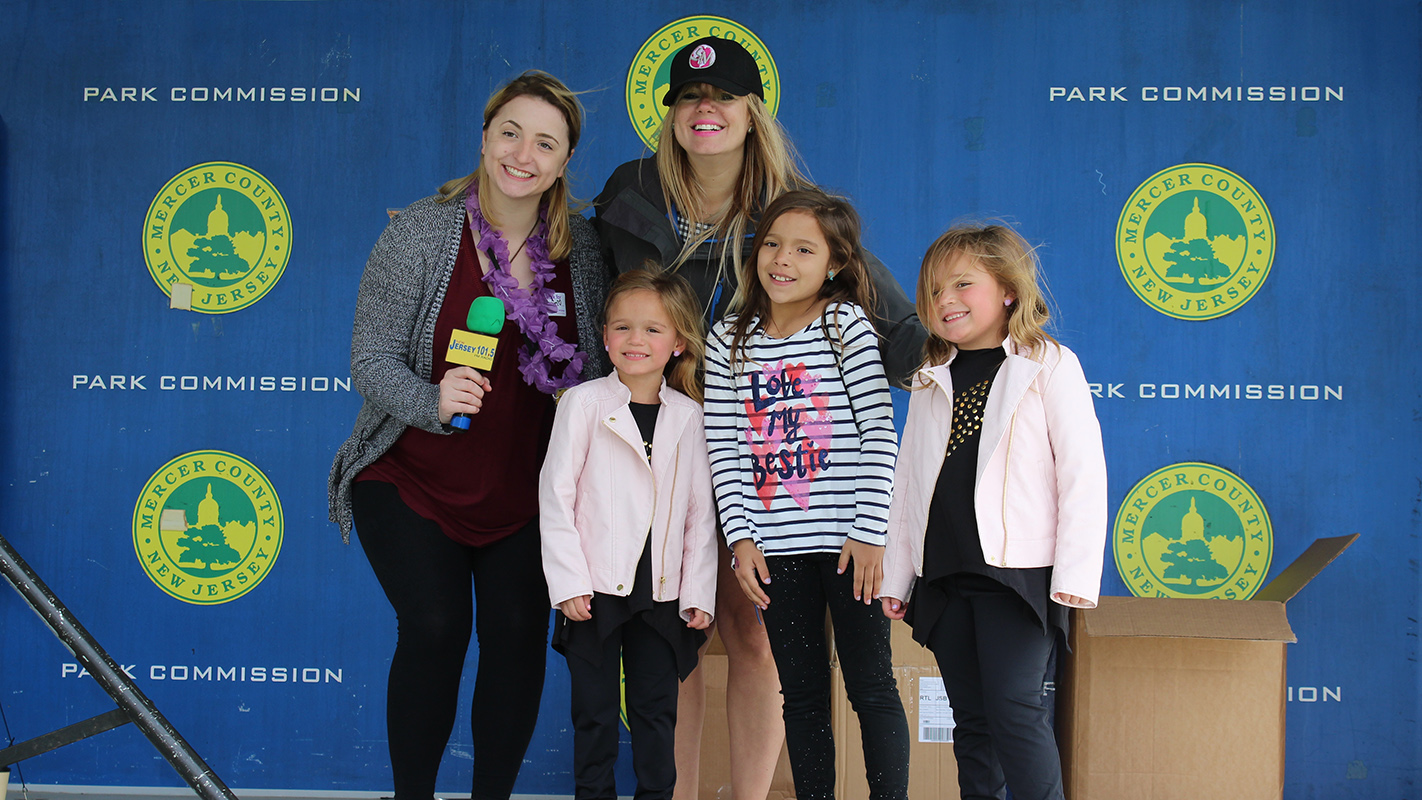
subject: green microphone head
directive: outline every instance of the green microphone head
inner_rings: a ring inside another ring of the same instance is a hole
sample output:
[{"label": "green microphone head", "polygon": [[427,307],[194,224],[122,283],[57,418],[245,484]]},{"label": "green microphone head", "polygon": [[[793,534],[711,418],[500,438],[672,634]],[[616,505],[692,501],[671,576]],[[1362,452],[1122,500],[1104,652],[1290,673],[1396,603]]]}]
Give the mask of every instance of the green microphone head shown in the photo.
[{"label": "green microphone head", "polygon": [[490,296],[482,296],[473,300],[467,315],[467,330],[472,332],[490,335],[497,335],[501,330],[505,321],[505,308],[503,300]]}]

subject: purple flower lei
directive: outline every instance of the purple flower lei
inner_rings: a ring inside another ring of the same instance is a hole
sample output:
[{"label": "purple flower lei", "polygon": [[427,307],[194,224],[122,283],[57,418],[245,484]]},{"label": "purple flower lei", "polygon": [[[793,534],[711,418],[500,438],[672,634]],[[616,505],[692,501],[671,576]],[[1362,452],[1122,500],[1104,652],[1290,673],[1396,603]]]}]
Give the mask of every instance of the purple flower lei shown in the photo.
[{"label": "purple flower lei", "polygon": [[[536,349],[519,347],[519,370],[528,384],[549,395],[582,382],[581,373],[587,354],[575,351],[575,346],[557,337],[557,324],[550,320],[548,311],[554,292],[546,285],[554,275],[555,267],[549,256],[546,241],[547,224],[545,207],[540,207],[540,221],[534,233],[528,237],[525,247],[531,258],[533,279],[528,291],[521,290],[511,273],[508,245],[500,233],[485,218],[479,208],[477,184],[469,187],[465,203],[471,230],[478,240],[478,248],[483,251],[492,250],[496,261],[483,277],[492,295],[501,299],[505,304],[506,318],[514,321],[527,340],[536,345]],[[561,361],[567,362],[560,377],[552,377],[552,363]]]}]

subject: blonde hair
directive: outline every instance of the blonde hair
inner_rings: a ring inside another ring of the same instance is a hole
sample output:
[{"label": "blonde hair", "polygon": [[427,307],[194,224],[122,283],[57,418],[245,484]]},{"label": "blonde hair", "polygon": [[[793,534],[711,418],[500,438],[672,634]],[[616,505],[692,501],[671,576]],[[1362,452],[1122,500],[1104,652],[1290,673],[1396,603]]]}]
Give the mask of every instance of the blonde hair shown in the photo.
[{"label": "blonde hair", "polygon": [[675,330],[685,343],[683,351],[669,360],[666,375],[668,385],[699,403],[704,400],[703,383],[705,352],[705,336],[697,296],[689,282],[681,276],[664,270],[654,262],[649,261],[641,268],[619,275],[608,291],[603,312],[604,326],[614,304],[619,298],[636,291],[650,291],[657,295]]},{"label": "blonde hair", "polygon": [[[725,275],[728,257],[732,275],[740,273],[744,238],[755,225],[754,219],[770,200],[789,190],[812,185],[799,166],[799,159],[785,130],[756,95],[749,94],[740,98],[748,106],[751,131],[747,132],[739,180],[733,192],[730,206],[718,222],[707,231],[690,236],[669,268],[673,271],[688,260],[701,245],[712,239],[721,239],[717,281]],[[662,120],[657,136],[656,162],[667,209],[686,215],[702,208],[703,192],[695,180],[688,154],[676,138],[673,129],[674,105]]]},{"label": "blonde hair", "polygon": [[[836,304],[855,303],[867,314],[873,314],[877,300],[876,291],[862,255],[859,216],[847,199],[829,195],[818,189],[800,189],[782,194],[766,207],[754,241],[751,259],[741,266],[737,291],[731,307],[736,315],[730,326],[731,342],[729,352],[730,370],[736,372],[744,358],[747,340],[770,317],[771,301],[759,278],[758,265],[760,251],[775,221],[785,213],[798,212],[809,214],[815,220],[829,247],[829,267],[834,273],[820,287],[818,297],[828,301],[821,317],[826,322]],[[831,341],[838,360],[842,355],[842,333],[836,325]]]},{"label": "blonde hair", "polygon": [[[576,94],[551,74],[538,70],[528,70],[502,87],[489,98],[484,109],[482,130],[486,130],[498,111],[516,97],[529,96],[545,101],[561,112],[568,129],[568,150],[569,160],[579,140],[585,112]],[[575,210],[575,203],[569,190],[566,170],[544,194],[548,229],[547,238],[549,255],[555,262],[567,258],[572,249],[572,235],[567,212]],[[471,184],[477,184],[481,211],[490,224],[497,226],[498,222],[490,215],[489,181],[478,181],[485,165],[481,161],[470,174],[445,182],[438,190],[438,202],[444,203],[461,196]]]},{"label": "blonde hair", "polygon": [[[916,309],[920,320],[934,319],[937,290],[941,287],[940,274],[954,255],[961,253],[994,278],[1014,301],[1007,308],[1007,337],[1032,351],[1055,340],[1046,330],[1050,312],[1035,250],[1021,235],[1003,221],[994,221],[957,225],[945,232],[930,246],[923,259],[917,285]],[[950,356],[954,346],[934,333],[932,325],[926,325],[929,335],[923,346],[924,366],[943,364]],[[944,275],[943,282],[952,277]]]}]

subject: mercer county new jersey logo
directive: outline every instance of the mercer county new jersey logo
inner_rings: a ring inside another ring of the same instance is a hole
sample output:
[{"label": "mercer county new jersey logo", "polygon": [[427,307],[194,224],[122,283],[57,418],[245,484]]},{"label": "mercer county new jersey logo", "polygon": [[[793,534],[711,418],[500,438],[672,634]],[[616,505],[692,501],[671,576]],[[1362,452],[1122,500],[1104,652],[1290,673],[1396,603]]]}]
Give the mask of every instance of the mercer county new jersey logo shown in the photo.
[{"label": "mercer county new jersey logo", "polygon": [[136,504],[133,521],[135,551],[147,575],[161,590],[185,602],[208,605],[231,601],[250,591],[268,575],[281,549],[284,528],[281,505],[272,484],[254,464],[231,453],[213,450],[187,453],[168,462],[150,478]]},{"label": "mercer county new jersey logo", "polygon": [[1117,224],[1116,245],[1118,260],[1125,278],[1140,298],[1163,314],[1186,320],[1212,319],[1233,312],[1254,296],[1269,273],[1276,245],[1273,221],[1263,200],[1251,185],[1231,171],[1209,164],[1185,164],[1162,170],[1141,185],[1128,200]]},{"label": "mercer county new jersey logo", "polygon": [[[764,43],[747,28],[731,20],[714,16],[699,15],[679,19],[664,26],[655,33],[640,47],[629,68],[626,86],[627,109],[635,130],[648,147],[655,149],[657,130],[667,110],[661,101],[669,88],[671,59],[684,46],[698,39],[709,36],[733,40],[745,47],[755,60],[760,69],[766,108],[773,117],[777,112],[780,96],[780,84],[777,67]],[[692,57],[709,67],[712,55],[696,52]]]},{"label": "mercer county new jersey logo", "polygon": [[1153,597],[1247,599],[1255,593],[1268,573],[1272,556],[1273,539],[1270,519],[1260,497],[1238,476],[1222,468],[1204,463],[1181,463],[1159,469],[1139,482],[1129,493],[1119,509],[1113,529],[1113,548],[1119,573],[1134,595]]},{"label": "mercer county new jersey logo", "polygon": [[229,162],[210,162],[190,167],[172,178],[155,197],[147,213],[143,236],[145,259],[152,278],[170,298],[170,307],[215,314],[232,312],[248,306],[265,296],[282,276],[290,257],[291,227],[287,207],[279,192],[264,176],[247,167]]}]

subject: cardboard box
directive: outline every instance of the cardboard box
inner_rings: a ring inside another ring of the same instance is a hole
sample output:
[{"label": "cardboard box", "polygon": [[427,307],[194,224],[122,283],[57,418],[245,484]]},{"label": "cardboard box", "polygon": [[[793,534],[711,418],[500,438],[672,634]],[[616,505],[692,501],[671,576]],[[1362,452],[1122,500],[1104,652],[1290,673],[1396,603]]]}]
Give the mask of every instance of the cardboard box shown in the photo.
[{"label": "cardboard box", "polygon": [[[948,712],[946,696],[942,694],[941,677],[932,653],[912,639],[910,626],[902,622],[892,622],[891,643],[895,676],[907,716],[911,741],[908,797],[929,800],[957,800],[959,796],[957,773],[950,730],[942,725],[942,714]],[[831,716],[836,748],[836,800],[868,800],[869,794],[858,719],[847,699],[841,668],[834,658],[831,669]]]},{"label": "cardboard box", "polygon": [[1298,559],[1248,601],[1102,597],[1096,610],[1074,611],[1071,633],[1072,656],[1066,659],[1058,695],[1058,732],[1067,800],[1197,800],[1204,797],[1281,798],[1283,793],[1286,671],[1286,644],[1297,641],[1287,621],[1284,604],[1356,539],[1358,534],[1316,540]]},{"label": "cardboard box", "polygon": [[[701,667],[705,672],[706,694],[706,714],[703,726],[699,771],[699,797],[705,800],[731,800],[731,789],[729,759],[729,740],[726,705],[727,661],[724,647],[716,635],[702,660]],[[794,789],[787,751],[783,744],[767,800],[794,800]]]}]

